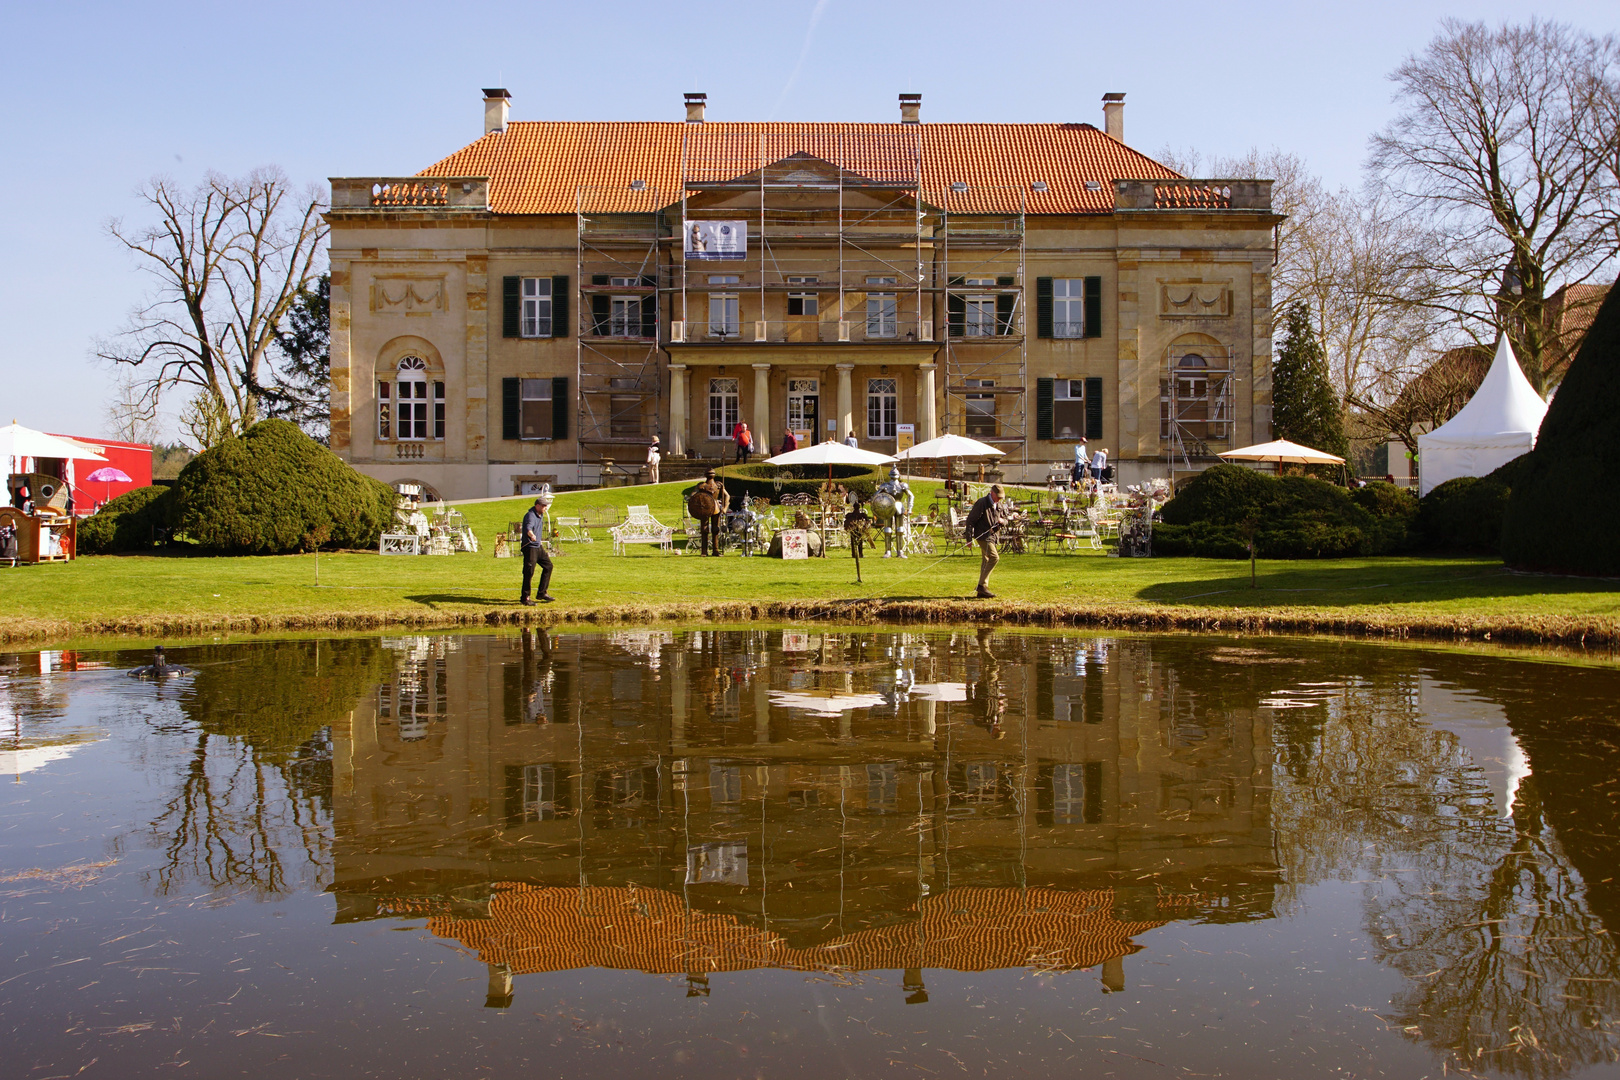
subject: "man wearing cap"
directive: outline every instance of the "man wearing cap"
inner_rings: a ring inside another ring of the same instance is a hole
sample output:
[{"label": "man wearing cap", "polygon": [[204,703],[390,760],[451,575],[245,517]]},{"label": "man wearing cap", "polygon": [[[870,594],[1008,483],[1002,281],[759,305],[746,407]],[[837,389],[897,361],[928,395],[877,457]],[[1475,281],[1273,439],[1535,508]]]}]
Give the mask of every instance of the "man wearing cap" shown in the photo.
[{"label": "man wearing cap", "polygon": [[998,535],[1006,520],[1007,514],[1003,505],[1003,490],[1000,485],[991,485],[988,494],[977,501],[972,507],[964,524],[964,533],[967,540],[978,543],[981,550],[981,570],[976,596],[982,599],[994,598],[994,594],[988,590],[988,580],[999,559]]},{"label": "man wearing cap", "polygon": [[520,526],[523,569],[520,603],[525,606],[533,606],[535,601],[530,599],[530,588],[534,569],[537,563],[541,568],[538,596],[539,602],[554,602],[548,591],[553,568],[552,561],[544,547],[545,531],[545,502],[543,497],[537,497],[533,505],[523,518]]}]

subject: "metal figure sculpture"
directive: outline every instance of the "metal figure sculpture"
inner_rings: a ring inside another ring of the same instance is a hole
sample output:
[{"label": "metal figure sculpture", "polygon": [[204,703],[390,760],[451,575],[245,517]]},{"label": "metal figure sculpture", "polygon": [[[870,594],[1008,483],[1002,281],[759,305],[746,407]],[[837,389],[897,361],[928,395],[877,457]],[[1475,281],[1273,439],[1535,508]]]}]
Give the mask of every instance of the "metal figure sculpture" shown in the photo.
[{"label": "metal figure sculpture", "polygon": [[884,558],[896,557],[905,558],[910,519],[914,506],[914,496],[908,484],[902,479],[898,467],[893,467],[887,480],[878,486],[870,504],[879,529],[885,540]]}]

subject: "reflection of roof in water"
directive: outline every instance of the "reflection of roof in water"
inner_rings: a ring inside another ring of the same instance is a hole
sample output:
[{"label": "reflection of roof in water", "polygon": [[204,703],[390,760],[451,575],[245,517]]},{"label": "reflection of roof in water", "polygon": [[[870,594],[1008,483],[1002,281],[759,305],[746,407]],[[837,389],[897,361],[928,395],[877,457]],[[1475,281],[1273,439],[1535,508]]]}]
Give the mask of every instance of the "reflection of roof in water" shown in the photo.
[{"label": "reflection of roof in water", "polygon": [[966,972],[1028,966],[1043,970],[1074,970],[1138,951],[1131,938],[1164,922],[1122,922],[1114,918],[1112,890],[1061,891],[1043,888],[960,888],[918,901],[915,917],[898,924],[863,930],[806,948],[793,948],[779,934],[744,924],[731,915],[688,911],[679,895],[660,890],[629,887],[556,888],[507,883],[497,885],[487,919],[430,918],[428,929],[477,950],[481,962],[508,965],[518,974],[592,967],[639,970],[654,974],[703,973],[772,967],[795,970],[941,968]]}]

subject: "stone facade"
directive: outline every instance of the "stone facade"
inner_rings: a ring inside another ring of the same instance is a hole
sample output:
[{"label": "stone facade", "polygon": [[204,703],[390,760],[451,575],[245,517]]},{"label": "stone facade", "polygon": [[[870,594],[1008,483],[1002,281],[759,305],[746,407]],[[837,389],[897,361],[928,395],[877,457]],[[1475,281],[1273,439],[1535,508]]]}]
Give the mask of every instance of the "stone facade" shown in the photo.
[{"label": "stone facade", "polygon": [[[761,446],[777,447],[789,423],[813,439],[854,436],[866,448],[892,453],[906,424],[920,441],[948,430],[998,444],[1010,480],[1043,480],[1052,461],[1070,461],[1079,434],[1108,452],[1124,483],[1207,465],[1216,451],[1270,438],[1272,214],[1268,181],[1184,180],[1090,125],[718,125],[705,123],[594,125],[623,135],[616,149],[574,146],[575,125],[506,123],[504,98],[490,91],[486,136],[417,177],[332,180],[332,448],[359,469],[387,482],[419,482],[446,499],[509,496],[543,480],[562,486],[597,484],[604,459],[635,470],[656,434],[666,455],[729,456],[731,422],[746,419]],[[745,259],[700,262],[683,257],[683,235],[694,222],[746,222],[750,241]],[[696,148],[745,146],[695,181]],[[545,305],[524,307],[527,290],[550,292]]]}]

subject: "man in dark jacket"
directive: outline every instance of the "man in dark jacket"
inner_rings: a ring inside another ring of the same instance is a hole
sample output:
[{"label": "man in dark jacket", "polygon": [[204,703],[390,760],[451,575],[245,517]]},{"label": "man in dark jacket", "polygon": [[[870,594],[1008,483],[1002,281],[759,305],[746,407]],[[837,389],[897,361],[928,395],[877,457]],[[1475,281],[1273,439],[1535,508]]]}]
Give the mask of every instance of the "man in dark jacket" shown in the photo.
[{"label": "man in dark jacket", "polygon": [[980,576],[976,594],[977,598],[994,598],[988,587],[988,580],[999,559],[998,535],[1006,519],[1006,511],[1003,505],[1003,490],[999,484],[992,485],[987,495],[974,503],[964,524],[964,534],[969,541],[978,543],[982,554]]},{"label": "man in dark jacket", "polygon": [[542,568],[538,591],[538,599],[543,602],[554,602],[548,590],[553,568],[552,561],[545,549],[545,505],[542,498],[536,498],[534,505],[525,515],[520,525],[523,568],[520,602],[525,606],[533,606],[535,601],[530,599],[530,586],[536,563]]}]

